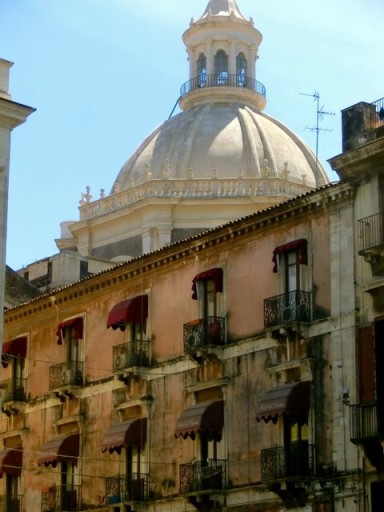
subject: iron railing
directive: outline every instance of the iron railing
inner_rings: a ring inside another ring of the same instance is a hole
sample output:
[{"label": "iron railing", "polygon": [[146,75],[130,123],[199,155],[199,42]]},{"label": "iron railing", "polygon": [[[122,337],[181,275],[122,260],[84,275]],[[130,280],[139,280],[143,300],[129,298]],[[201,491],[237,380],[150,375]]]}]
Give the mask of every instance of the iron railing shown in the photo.
[{"label": "iron railing", "polygon": [[370,126],[372,131],[384,125],[384,98],[375,101],[371,103],[372,107],[370,110],[370,122],[369,126]]},{"label": "iron railing", "polygon": [[289,446],[283,447],[278,447],[261,450],[261,481],[268,482],[290,478],[303,478],[315,475],[315,467],[314,446],[304,442],[300,443],[293,443]]},{"label": "iron railing", "polygon": [[359,254],[363,255],[367,251],[384,246],[384,231],[383,212],[379,212],[379,213],[363,218],[358,221],[358,248]]},{"label": "iron railing", "polygon": [[42,491],[41,500],[41,512],[73,512],[81,510],[80,503],[80,486],[54,486]]},{"label": "iron railing", "polygon": [[223,346],[225,343],[225,318],[213,316],[210,316],[203,319],[195,320],[184,325],[184,347],[185,353],[192,353],[200,348],[210,346]]},{"label": "iron railing", "polygon": [[83,386],[83,363],[76,361],[67,361],[62,363],[54,365],[49,368],[49,389],[51,390],[60,388],[71,385],[76,386]]},{"label": "iron railing", "polygon": [[140,341],[134,341],[121,344],[113,347],[113,370],[115,371],[137,366],[145,367],[149,366],[149,341],[138,340]]},{"label": "iron railing", "polygon": [[266,328],[293,322],[309,322],[311,318],[311,293],[298,290],[289,292],[269,298],[264,299],[264,324]]},{"label": "iron railing", "polygon": [[144,501],[148,500],[149,494],[149,474],[133,474],[123,477],[122,476],[110,477],[105,478],[105,489],[106,503],[111,504],[132,501]]},{"label": "iron railing", "polygon": [[224,86],[231,87],[236,87],[249,89],[256,92],[265,98],[266,94],[266,90],[264,85],[258,81],[243,74],[229,74],[225,72],[214,74],[207,74],[203,73],[196,77],[184,83],[180,90],[180,96],[182,97],[194,90],[209,87],[220,87]]},{"label": "iron railing", "polygon": [[0,396],[2,401],[5,402],[14,401],[18,401],[22,402],[26,401],[26,387],[27,379],[21,378],[13,378],[0,383]]},{"label": "iron railing", "polygon": [[358,443],[373,439],[380,439],[384,438],[384,407],[379,405],[376,403],[371,403],[369,404],[355,404],[350,407],[350,418],[351,438],[351,442],[359,444]]},{"label": "iron railing", "polygon": [[213,490],[224,489],[226,485],[227,462],[224,460],[208,460],[205,462],[200,461],[193,463],[180,465],[180,494],[192,493],[207,490]]},{"label": "iron railing", "polygon": [[23,496],[19,495],[13,495],[9,496],[0,496],[0,512],[21,512],[22,510],[22,500]]}]

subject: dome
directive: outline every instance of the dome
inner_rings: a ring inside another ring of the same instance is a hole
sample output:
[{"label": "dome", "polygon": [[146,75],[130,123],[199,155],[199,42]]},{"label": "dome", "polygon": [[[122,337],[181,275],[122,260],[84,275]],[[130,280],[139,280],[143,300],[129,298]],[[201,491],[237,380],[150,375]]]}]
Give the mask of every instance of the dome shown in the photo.
[{"label": "dome", "polygon": [[149,180],[180,179],[193,179],[200,180],[206,178],[224,180],[241,177],[247,178],[284,177],[287,181],[302,182],[311,188],[328,182],[327,177],[321,165],[317,164],[314,154],[301,139],[280,122],[250,106],[238,104],[211,103],[197,106],[172,118],[164,123],[149,136],[123,166],[113,186],[113,191],[124,190]]}]

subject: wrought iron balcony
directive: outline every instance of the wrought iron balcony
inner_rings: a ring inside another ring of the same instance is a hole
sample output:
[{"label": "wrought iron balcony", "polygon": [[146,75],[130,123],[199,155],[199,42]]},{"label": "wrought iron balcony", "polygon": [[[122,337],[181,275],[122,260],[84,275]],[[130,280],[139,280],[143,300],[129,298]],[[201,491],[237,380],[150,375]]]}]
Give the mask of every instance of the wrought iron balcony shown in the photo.
[{"label": "wrought iron balcony", "polygon": [[224,489],[226,486],[226,482],[227,462],[224,460],[209,460],[205,462],[200,461],[190,464],[186,464],[180,465],[180,493],[183,494],[193,493],[206,490],[215,490]]},{"label": "wrought iron balcony", "polygon": [[116,371],[125,369],[136,366],[146,367],[149,366],[149,341],[138,340],[140,341],[136,341],[120,344],[113,347],[113,370]]},{"label": "wrought iron balcony", "polygon": [[259,94],[264,97],[266,96],[266,90],[264,85],[258,81],[243,74],[230,74],[225,72],[214,74],[209,74],[203,73],[196,77],[184,83],[180,90],[180,96],[182,97],[194,90],[209,87],[220,87],[224,86],[231,87],[236,87],[249,89]]},{"label": "wrought iron balcony", "polygon": [[13,401],[26,402],[26,384],[27,380],[20,378],[13,378],[0,383],[0,393],[1,399],[3,403]]},{"label": "wrought iron balcony", "polygon": [[21,512],[22,510],[22,499],[23,497],[19,495],[14,496],[10,495],[12,496],[0,496],[0,512]]},{"label": "wrought iron balcony", "polygon": [[314,476],[315,472],[314,446],[304,442],[300,444],[294,443],[286,447],[278,447],[261,450],[261,480],[264,482],[270,482],[287,479]]},{"label": "wrought iron balcony", "polygon": [[370,251],[384,247],[384,231],[383,212],[380,212],[373,215],[363,218],[358,221],[358,250],[360,255],[366,255]]},{"label": "wrought iron balcony", "polygon": [[311,318],[311,293],[298,290],[289,292],[269,298],[264,299],[264,324],[266,328],[294,322],[309,322]]},{"label": "wrought iron balcony", "polygon": [[225,343],[225,319],[221,317],[210,316],[203,319],[200,319],[184,324],[184,347],[185,353],[192,353],[201,348],[209,346],[223,346]]},{"label": "wrought iron balcony", "polygon": [[351,436],[351,442],[358,444],[375,439],[384,439],[384,407],[376,403],[369,404],[358,404],[350,406]]},{"label": "wrought iron balcony", "polygon": [[80,486],[54,486],[42,491],[41,500],[41,512],[73,512],[81,510],[80,503]]},{"label": "wrought iron balcony", "polygon": [[105,489],[106,503],[111,504],[132,501],[144,501],[148,500],[149,492],[149,475],[145,474],[132,474],[125,477],[119,476],[106,478],[105,483]]},{"label": "wrought iron balcony", "polygon": [[67,386],[83,386],[83,363],[76,361],[67,361],[62,363],[54,365],[49,368],[49,390],[58,389]]}]

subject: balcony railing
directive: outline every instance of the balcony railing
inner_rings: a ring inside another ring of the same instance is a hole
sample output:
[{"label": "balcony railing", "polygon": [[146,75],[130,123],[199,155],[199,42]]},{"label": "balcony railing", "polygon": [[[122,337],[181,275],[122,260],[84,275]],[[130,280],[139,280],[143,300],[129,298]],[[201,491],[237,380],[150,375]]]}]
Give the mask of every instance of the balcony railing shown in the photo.
[{"label": "balcony railing", "polygon": [[265,449],[261,450],[261,480],[264,482],[271,482],[283,479],[314,476],[315,472],[314,453],[314,446],[307,443],[297,444],[293,443],[288,447],[280,447]]},{"label": "balcony railing", "polygon": [[197,320],[184,324],[184,347],[185,353],[194,353],[197,349],[209,346],[223,346],[225,343],[225,318],[213,316],[210,316],[206,318]]},{"label": "balcony railing", "polygon": [[369,125],[372,131],[384,125],[384,98],[383,98],[371,103],[372,106],[370,110],[370,123]]},{"label": "balcony railing", "polygon": [[188,81],[183,84],[180,90],[180,96],[182,97],[194,90],[209,87],[220,87],[224,86],[231,87],[236,87],[249,89],[256,92],[265,98],[266,94],[266,90],[264,85],[258,81],[243,74],[229,74],[225,72],[214,74],[207,74],[203,73],[199,76]]},{"label": "balcony railing", "polygon": [[22,402],[26,401],[26,384],[27,380],[20,378],[14,378],[1,382],[0,387],[0,397],[3,402],[18,401]]},{"label": "balcony railing", "polygon": [[366,441],[374,439],[384,439],[384,407],[374,403],[370,404],[358,404],[350,406],[351,436],[351,441],[356,444],[365,442]]},{"label": "balcony railing", "polygon": [[136,366],[147,367],[149,364],[149,341],[138,340],[140,341],[136,341],[120,344],[113,347],[113,370],[116,371]]},{"label": "balcony railing", "polygon": [[21,512],[22,510],[22,499],[23,497],[19,495],[15,495],[17,496],[0,496],[0,512]]},{"label": "balcony railing", "polygon": [[358,246],[359,254],[364,255],[367,251],[379,248],[384,246],[384,232],[383,211],[378,213],[364,218],[358,221]]},{"label": "balcony railing", "polygon": [[265,327],[271,327],[294,322],[309,322],[311,318],[311,293],[297,290],[275,296],[264,300],[264,323]]},{"label": "balcony railing", "polygon": [[83,363],[75,361],[68,361],[49,367],[49,389],[51,390],[61,388],[67,386],[83,386]]},{"label": "balcony railing", "polygon": [[124,477],[119,476],[106,478],[105,483],[105,489],[106,503],[111,504],[132,501],[146,501],[149,495],[148,491],[149,475],[145,474],[131,474],[131,475]]},{"label": "balcony railing", "polygon": [[209,460],[203,463],[201,461],[190,464],[184,464],[180,466],[180,493],[183,494],[192,493],[207,490],[215,490],[224,489],[226,486],[226,482],[227,462],[224,460]]},{"label": "balcony railing", "polygon": [[80,505],[80,486],[54,486],[42,491],[41,500],[41,512],[73,512],[81,510]]}]

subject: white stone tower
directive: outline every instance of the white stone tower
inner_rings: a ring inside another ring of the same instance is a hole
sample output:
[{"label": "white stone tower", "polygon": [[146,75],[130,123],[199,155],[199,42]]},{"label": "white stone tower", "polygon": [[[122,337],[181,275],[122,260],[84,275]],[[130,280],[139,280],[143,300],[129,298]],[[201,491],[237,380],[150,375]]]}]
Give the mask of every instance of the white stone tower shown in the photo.
[{"label": "white stone tower", "polygon": [[9,91],[9,71],[13,63],[4,59],[0,59],[0,351],[3,338],[3,316],[4,302],[5,280],[6,244],[7,226],[8,191],[10,160],[10,153],[11,131],[16,127],[25,122],[27,118],[35,109],[12,101]]}]

